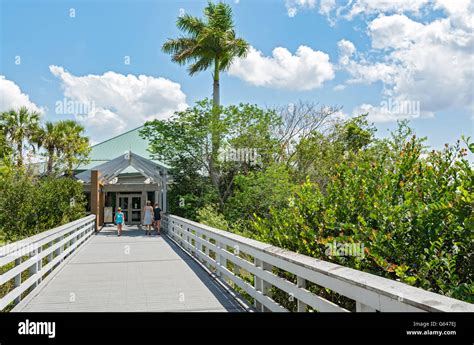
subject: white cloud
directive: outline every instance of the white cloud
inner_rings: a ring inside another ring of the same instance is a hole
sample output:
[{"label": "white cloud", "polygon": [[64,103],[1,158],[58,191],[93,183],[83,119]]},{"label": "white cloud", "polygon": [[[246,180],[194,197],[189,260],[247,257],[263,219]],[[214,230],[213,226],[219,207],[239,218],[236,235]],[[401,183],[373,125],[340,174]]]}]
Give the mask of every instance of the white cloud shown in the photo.
[{"label": "white cloud", "polygon": [[348,13],[343,16],[347,19],[351,19],[358,15],[368,15],[382,13],[406,13],[408,12],[416,15],[420,13],[421,9],[429,3],[429,0],[358,0],[353,2],[352,6],[348,7]]},{"label": "white cloud", "polygon": [[346,86],[342,84],[340,84],[336,85],[333,89],[335,91],[341,91],[345,89],[346,87]]},{"label": "white cloud", "polygon": [[343,65],[347,65],[349,62],[349,60],[356,51],[356,49],[353,43],[352,42],[345,39],[341,40],[337,43],[339,55],[339,63]]},{"label": "white cloud", "polygon": [[7,111],[13,109],[17,109],[23,106],[27,107],[32,111],[36,111],[40,113],[44,113],[44,108],[38,106],[30,100],[29,95],[23,93],[19,86],[14,82],[9,80],[4,76],[0,75],[0,111]]},{"label": "white cloud", "polygon": [[229,70],[229,74],[240,78],[254,85],[275,88],[279,88],[302,91],[317,88],[322,86],[324,82],[334,78],[334,69],[328,55],[320,51],[316,51],[306,46],[300,46],[294,55],[284,47],[278,47],[273,50],[272,55],[268,57],[263,55],[263,53],[251,47],[246,58],[236,60]]},{"label": "white cloud", "polygon": [[449,17],[454,26],[457,26],[467,31],[472,30],[474,26],[474,4],[472,0],[435,0],[434,9],[442,9]]},{"label": "white cloud", "polygon": [[110,71],[100,75],[75,76],[58,66],[49,66],[51,73],[60,79],[64,92],[64,96],[73,101],[95,105],[88,113],[77,116],[77,120],[83,122],[93,140],[100,140],[141,125],[147,120],[168,118],[175,111],[187,108],[186,95],[182,92],[180,84],[176,83],[164,78],[158,78],[142,75],[124,75]]},{"label": "white cloud", "polygon": [[285,5],[287,10],[288,16],[292,18],[293,17],[297,14],[298,10],[303,9],[311,9],[315,8],[316,4],[316,0],[285,0]]},{"label": "white cloud", "polygon": [[[332,26],[338,18],[339,19],[353,20],[356,16],[372,17],[382,13],[387,14],[396,14],[409,13],[415,16],[420,16],[426,8],[433,4],[428,0],[348,0],[341,6],[341,1],[336,2],[335,0],[321,0],[319,13],[326,16]],[[449,1],[457,1],[455,0],[446,0]]]},{"label": "white cloud", "polygon": [[[435,7],[444,11],[446,17],[434,19],[428,22],[417,21],[403,14],[381,15],[368,22],[367,32],[371,42],[371,50],[364,54],[352,51],[346,41],[339,44],[339,67],[347,71],[352,76],[346,83],[370,83],[381,82],[383,87],[382,96],[397,101],[406,101],[419,102],[421,109],[421,116],[432,116],[436,112],[448,109],[467,109],[474,112],[474,100],[471,93],[474,88],[474,58],[472,52],[474,48],[473,24],[474,20],[474,2],[454,2],[436,1]],[[382,121],[390,121],[407,116],[371,105],[364,104],[364,108],[374,112],[373,120]]]},{"label": "white cloud", "polygon": [[410,19],[404,15],[393,15],[391,16],[381,16],[373,20],[368,26],[368,30],[372,40],[372,47],[376,49],[395,48],[393,49],[407,48],[421,37],[424,25]]},{"label": "white cloud", "polygon": [[332,10],[336,7],[336,1],[334,0],[321,0],[320,3],[319,13],[323,15],[329,15]]},{"label": "white cloud", "polygon": [[321,0],[320,2],[319,13],[327,18],[331,26],[335,26],[335,20],[331,17],[331,13],[336,7],[336,1],[334,0]]}]

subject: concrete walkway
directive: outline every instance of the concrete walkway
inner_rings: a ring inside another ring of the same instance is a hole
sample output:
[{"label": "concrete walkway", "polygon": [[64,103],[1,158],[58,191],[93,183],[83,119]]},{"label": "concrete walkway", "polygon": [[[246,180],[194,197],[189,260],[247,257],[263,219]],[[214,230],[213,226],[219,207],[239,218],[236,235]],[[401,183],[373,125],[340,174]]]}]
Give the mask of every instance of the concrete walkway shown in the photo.
[{"label": "concrete walkway", "polygon": [[77,252],[50,280],[45,282],[31,293],[32,298],[21,303],[15,311],[35,312],[92,311],[102,312],[107,311],[115,311],[132,312],[136,311],[181,312],[188,311],[233,312],[245,310],[192,259],[167,238],[155,235],[145,236],[144,231],[134,227],[125,227],[122,237],[117,237],[115,227],[105,227]]}]

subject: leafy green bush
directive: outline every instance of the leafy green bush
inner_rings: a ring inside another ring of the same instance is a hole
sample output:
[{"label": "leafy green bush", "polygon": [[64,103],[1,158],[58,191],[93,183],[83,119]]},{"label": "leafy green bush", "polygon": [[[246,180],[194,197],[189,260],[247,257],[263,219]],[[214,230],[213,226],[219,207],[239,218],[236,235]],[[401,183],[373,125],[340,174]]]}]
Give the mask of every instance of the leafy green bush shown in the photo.
[{"label": "leafy green bush", "polygon": [[229,230],[229,225],[222,214],[218,213],[217,206],[213,207],[212,205],[208,205],[198,210],[197,214],[197,218],[199,222],[221,230]]},{"label": "leafy green bush", "polygon": [[5,241],[15,241],[55,227],[85,216],[85,197],[82,186],[79,182],[70,178],[60,178],[50,177],[38,178],[30,176],[22,172],[12,172],[7,174],[0,179],[0,240]]},{"label": "leafy green bush", "polygon": [[291,172],[284,165],[274,164],[261,171],[256,171],[237,175],[234,179],[234,194],[229,199],[225,206],[224,213],[226,219],[233,223],[241,221],[247,222],[248,220],[253,219],[253,215],[266,215],[271,205],[275,208],[283,207],[286,203],[289,195],[295,189],[295,185],[291,178]]},{"label": "leafy green bush", "polygon": [[[252,225],[258,239],[305,254],[404,282],[424,289],[472,302],[473,290],[473,228],[474,175],[469,163],[465,158],[466,152],[459,144],[423,154],[423,140],[417,139],[406,125],[402,124],[399,129],[390,139],[377,141],[365,149],[351,152],[335,167],[333,175],[323,194],[318,184],[307,180],[290,199],[286,207],[282,208],[271,207],[269,216],[256,218]],[[358,255],[340,256],[329,250],[333,242],[359,245],[363,250]]]}]

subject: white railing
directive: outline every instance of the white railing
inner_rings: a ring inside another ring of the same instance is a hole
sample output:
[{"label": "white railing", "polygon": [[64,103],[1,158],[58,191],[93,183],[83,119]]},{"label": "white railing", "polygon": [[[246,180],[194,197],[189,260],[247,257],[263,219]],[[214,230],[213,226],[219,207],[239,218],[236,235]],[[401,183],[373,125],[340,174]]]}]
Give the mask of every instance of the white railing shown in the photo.
[{"label": "white railing", "polygon": [[[254,307],[259,311],[273,311],[277,312],[288,311],[283,305],[277,302],[281,297],[273,299],[272,292],[275,287],[285,292],[290,302],[296,303],[296,310],[302,312],[310,310],[336,312],[347,312],[350,311],[308,290],[308,286],[315,284],[322,288],[326,288],[355,302],[355,311],[362,312],[386,311],[393,312],[416,312],[420,311],[437,312],[474,312],[474,305],[381,277],[296,253],[264,243],[214,228],[173,215],[165,215],[163,223],[166,234],[190,254],[208,267],[221,281],[238,287],[254,300]],[[275,274],[275,267],[294,276],[292,281]],[[242,277],[242,270],[253,277],[253,286]]]},{"label": "white railing", "polygon": [[[8,288],[9,291],[0,299],[0,311],[4,309],[13,302],[15,304],[19,303],[23,295],[40,283],[45,275],[54,269],[61,262],[87,240],[94,233],[95,227],[95,216],[91,215],[17,242],[0,247],[0,268],[2,273],[0,276],[0,288],[12,281],[13,289]],[[22,276],[27,279],[22,282]],[[7,267],[8,271],[3,272]],[[9,269],[8,270],[8,266],[13,266]]]}]

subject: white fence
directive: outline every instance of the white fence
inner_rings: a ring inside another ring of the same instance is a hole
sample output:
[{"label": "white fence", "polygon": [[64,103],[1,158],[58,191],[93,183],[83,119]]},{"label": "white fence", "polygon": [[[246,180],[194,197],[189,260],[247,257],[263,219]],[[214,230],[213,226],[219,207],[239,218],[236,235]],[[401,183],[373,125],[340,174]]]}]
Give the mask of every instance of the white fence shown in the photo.
[{"label": "white fence", "polygon": [[[10,289],[0,300],[0,311],[13,302],[17,304],[23,295],[33,288],[37,286],[45,275],[52,270],[69,255],[88,239],[94,233],[95,227],[95,216],[91,215],[83,218],[14,243],[0,247],[0,268],[3,272],[0,276],[0,287],[10,282],[13,282],[13,289]],[[5,267],[14,264],[12,268],[4,272]],[[22,282],[22,276],[27,278]]]},{"label": "white fence", "polygon": [[[308,290],[307,286],[315,284],[322,288],[326,288],[355,302],[355,311],[362,312],[386,311],[391,312],[416,312],[420,311],[435,312],[474,312],[474,305],[367,273],[285,250],[277,247],[214,228],[173,215],[164,216],[163,224],[167,235],[217,275],[221,281],[235,285],[253,299],[256,310],[280,312],[288,311],[281,303],[281,293],[279,298],[272,299],[272,286],[282,290],[290,302],[296,303],[296,310],[302,312],[310,310],[336,312],[348,312],[348,310]],[[275,273],[275,267],[293,276],[292,280],[286,279]],[[253,278],[253,286],[247,280],[242,278],[242,270]]]}]

